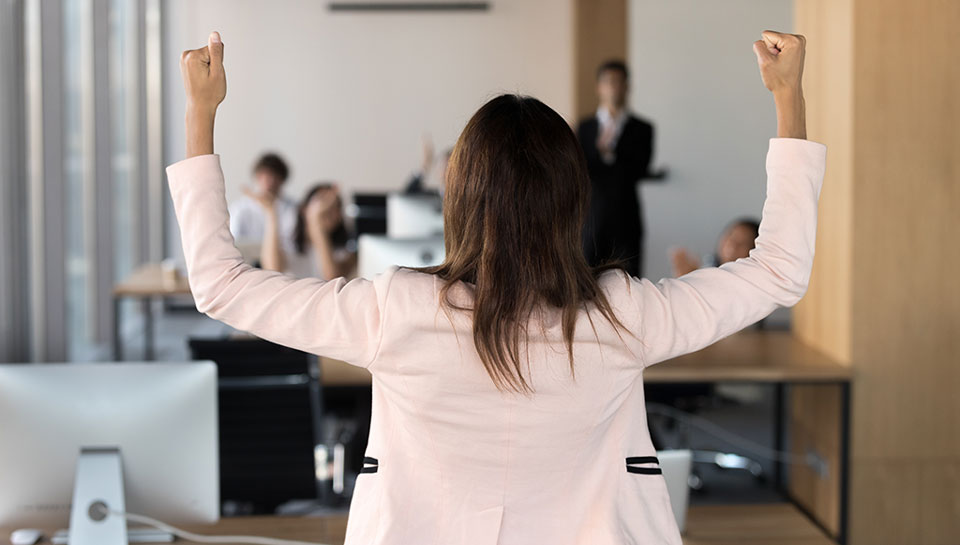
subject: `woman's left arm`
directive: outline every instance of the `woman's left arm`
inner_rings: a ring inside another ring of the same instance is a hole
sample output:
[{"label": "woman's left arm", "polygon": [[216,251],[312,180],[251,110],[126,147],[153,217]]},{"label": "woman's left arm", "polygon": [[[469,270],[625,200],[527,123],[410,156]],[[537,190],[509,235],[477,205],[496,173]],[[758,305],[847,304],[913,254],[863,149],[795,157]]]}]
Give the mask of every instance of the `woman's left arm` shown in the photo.
[{"label": "woman's left arm", "polygon": [[365,367],[375,359],[382,333],[385,302],[392,274],[386,273],[371,281],[360,279],[348,282],[343,277],[327,282],[316,279],[297,279],[275,272],[258,270],[245,264],[228,228],[229,218],[226,206],[223,175],[218,155],[213,155],[213,127],[217,105],[224,99],[226,86],[223,68],[223,45],[215,32],[206,47],[183,53],[181,64],[187,95],[187,159],[167,168],[168,179],[181,234],[190,285],[198,310],[237,328],[290,347],[335,358]]},{"label": "woman's left arm", "polygon": [[703,268],[675,279],[665,279],[655,284],[647,280],[633,279],[630,292],[638,306],[637,313],[644,364],[649,365],[702,348],[763,318],[779,306],[792,306],[800,300],[808,286],[814,259],[818,201],[824,175],[826,149],[823,145],[806,141],[805,112],[801,81],[805,44],[802,36],[765,31],[754,46],[764,84],[773,93],[777,114],[777,139],[771,139],[766,161],[767,189],[756,246],[747,257],[715,268]]}]

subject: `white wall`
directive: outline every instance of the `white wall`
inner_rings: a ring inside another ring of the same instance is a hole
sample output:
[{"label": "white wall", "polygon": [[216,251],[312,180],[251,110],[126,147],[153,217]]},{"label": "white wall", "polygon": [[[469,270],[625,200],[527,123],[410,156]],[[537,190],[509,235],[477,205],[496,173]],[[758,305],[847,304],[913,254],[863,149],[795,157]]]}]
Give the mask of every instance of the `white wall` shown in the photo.
[{"label": "white wall", "polygon": [[632,72],[632,108],[655,123],[657,132],[655,164],[669,167],[669,178],[662,183],[642,185],[647,225],[646,276],[656,279],[670,274],[668,247],[683,245],[699,255],[713,252],[719,232],[731,219],[746,215],[759,217],[765,192],[764,164],[768,138],[775,136],[776,124],[772,99],[761,83],[752,44],[764,29],[792,30],[792,0],[629,0],[629,65]]},{"label": "white wall", "polygon": [[328,12],[326,0],[167,0],[165,24],[166,89],[165,106],[167,163],[182,159],[184,101],[178,66],[180,50],[204,45],[210,29],[222,32],[229,92],[217,118],[216,149],[222,156],[229,199],[237,197],[259,152],[276,149],[290,161],[292,172],[288,194],[299,197],[311,182],[321,179],[338,180],[346,190],[399,188],[420,162],[420,134],[431,133],[438,151],[451,146],[468,118],[485,100],[502,91],[536,95],[565,116],[572,114],[572,0],[493,0],[491,10],[485,13],[349,14]]}]

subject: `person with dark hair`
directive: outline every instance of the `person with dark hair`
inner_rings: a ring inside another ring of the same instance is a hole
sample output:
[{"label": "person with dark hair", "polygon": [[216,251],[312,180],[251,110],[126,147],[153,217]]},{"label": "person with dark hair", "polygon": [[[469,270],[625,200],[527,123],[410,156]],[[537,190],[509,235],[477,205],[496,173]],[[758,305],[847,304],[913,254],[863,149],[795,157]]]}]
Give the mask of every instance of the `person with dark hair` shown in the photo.
[{"label": "person with dark hair", "polygon": [[302,279],[245,265],[226,227],[223,172],[213,142],[216,111],[226,94],[223,42],[214,32],[204,48],[184,52],[180,62],[187,94],[186,159],[166,168],[192,289],[197,309],[236,328],[286,346],[364,367],[372,374],[372,407],[369,439],[350,506],[345,545],[551,544],[562,545],[682,544],[647,424],[643,380],[646,367],[705,347],[761,319],[779,306],[794,306],[806,292],[813,263],[818,199],[825,169],[826,147],[806,140],[801,78],[805,41],[799,36],[766,31],[754,46],[763,82],[773,95],[779,121],[766,158],[768,181],[760,236],[750,257],[655,283],[629,275],[618,266],[591,267],[583,256],[581,236],[591,190],[587,166],[574,132],[557,112],[535,98],[507,94],[492,98],[471,117],[456,142],[447,174],[444,208],[446,257],[439,266],[422,269],[392,268],[370,279]]},{"label": "person with dark hair", "polygon": [[[290,244],[281,241],[277,215],[268,213],[264,239],[260,253],[260,264],[263,269],[289,273],[300,278],[314,277],[329,280],[334,278],[351,276],[356,267],[355,244],[348,232],[344,221],[343,204],[337,185],[330,182],[323,182],[313,185],[297,207],[296,221]],[[269,210],[270,202],[252,194],[251,195],[265,210]]]},{"label": "person with dark hair", "polygon": [[744,217],[731,222],[722,232],[717,242],[715,253],[702,263],[688,250],[684,248],[671,248],[670,253],[671,264],[673,268],[674,276],[678,277],[705,266],[714,267],[748,257],[750,252],[755,246],[755,242],[759,235],[759,220]]},{"label": "person with dark hair", "polygon": [[[282,194],[282,188],[289,176],[289,168],[284,160],[276,153],[265,153],[255,163],[253,169],[253,188],[244,188],[244,195],[229,206],[231,233],[240,245],[260,245],[262,254],[265,245],[270,244],[274,237],[269,231],[270,227],[277,229],[276,238],[289,252],[296,221],[296,203]],[[271,248],[266,248],[267,252],[273,253]]]},{"label": "person with dark hair", "polygon": [[597,69],[597,92],[599,104],[596,114],[579,122],[577,134],[586,158],[591,180],[591,195],[589,212],[583,234],[583,246],[588,261],[592,266],[613,261],[620,262],[631,275],[641,276],[643,272],[643,253],[644,225],[642,207],[637,192],[637,183],[647,177],[653,152],[654,128],[651,123],[630,113],[626,105],[629,82],[627,67],[621,60],[610,60]]}]

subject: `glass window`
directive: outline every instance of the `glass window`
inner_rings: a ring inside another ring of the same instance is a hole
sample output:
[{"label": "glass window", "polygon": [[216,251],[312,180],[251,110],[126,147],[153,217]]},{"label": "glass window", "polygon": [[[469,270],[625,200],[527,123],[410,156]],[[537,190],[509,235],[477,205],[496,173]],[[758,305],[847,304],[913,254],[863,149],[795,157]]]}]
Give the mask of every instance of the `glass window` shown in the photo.
[{"label": "glass window", "polygon": [[114,281],[121,281],[130,274],[136,261],[134,243],[138,227],[135,219],[137,156],[138,145],[137,106],[139,69],[137,63],[136,37],[138,29],[136,5],[130,0],[111,0],[109,15],[109,43],[110,105],[112,152],[111,160],[113,219]]},{"label": "glass window", "polygon": [[88,248],[89,235],[86,221],[88,194],[87,190],[90,154],[86,149],[93,139],[88,137],[90,118],[89,106],[92,90],[89,83],[90,35],[89,3],[83,0],[63,0],[62,35],[63,105],[63,163],[66,231],[66,296],[68,355],[71,360],[91,360],[90,343],[92,322],[88,284],[90,259]]}]

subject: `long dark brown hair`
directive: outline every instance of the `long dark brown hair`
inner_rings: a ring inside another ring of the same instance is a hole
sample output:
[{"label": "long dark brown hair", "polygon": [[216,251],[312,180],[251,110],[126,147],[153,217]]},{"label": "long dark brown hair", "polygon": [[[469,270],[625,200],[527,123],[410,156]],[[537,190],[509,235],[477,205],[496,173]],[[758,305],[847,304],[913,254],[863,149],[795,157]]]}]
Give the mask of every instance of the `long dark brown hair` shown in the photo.
[{"label": "long dark brown hair", "polygon": [[[534,391],[522,370],[520,352],[529,339],[527,327],[533,313],[545,304],[562,311],[562,328],[572,374],[574,373],[573,340],[578,312],[594,305],[617,330],[626,329],[616,317],[596,278],[613,264],[591,269],[583,254],[581,238],[591,189],[585,159],[576,137],[562,117],[536,98],[504,94],[487,102],[470,119],[454,147],[447,173],[443,206],[446,259],[441,265],[420,270],[438,275],[444,282],[440,298],[448,308],[472,311],[474,343],[485,368],[500,390],[528,393]],[[464,308],[452,303],[449,290],[460,281],[475,285],[472,308]]]}]

